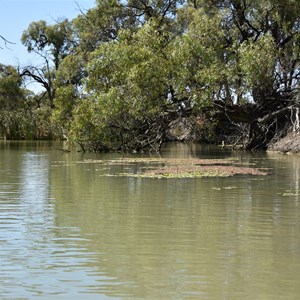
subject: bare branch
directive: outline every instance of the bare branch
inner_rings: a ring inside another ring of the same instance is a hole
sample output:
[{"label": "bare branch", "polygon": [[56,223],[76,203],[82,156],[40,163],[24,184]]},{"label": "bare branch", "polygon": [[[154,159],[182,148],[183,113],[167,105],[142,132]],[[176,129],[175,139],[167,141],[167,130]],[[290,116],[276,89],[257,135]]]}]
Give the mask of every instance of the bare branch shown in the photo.
[{"label": "bare branch", "polygon": [[[9,49],[7,46],[7,44],[15,44],[15,43],[8,40],[4,37],[5,36],[0,35],[0,39],[4,42],[5,46],[5,47]],[[0,49],[3,49],[2,45],[1,47],[0,45]]]}]

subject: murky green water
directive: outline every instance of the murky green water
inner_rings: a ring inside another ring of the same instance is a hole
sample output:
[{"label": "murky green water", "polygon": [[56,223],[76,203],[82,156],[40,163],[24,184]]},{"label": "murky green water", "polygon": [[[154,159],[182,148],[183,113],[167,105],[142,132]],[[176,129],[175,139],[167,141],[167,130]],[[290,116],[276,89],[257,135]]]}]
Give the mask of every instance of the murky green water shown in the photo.
[{"label": "murky green water", "polygon": [[269,176],[241,176],[225,178],[185,179],[157,179],[118,177],[102,177],[103,173],[114,173],[120,170],[136,171],[139,166],[104,166],[91,161],[118,158],[120,154],[84,155],[77,153],[65,153],[53,149],[49,143],[25,143],[1,142],[0,147],[0,299],[236,299],[300,299],[300,156],[286,156],[217,151],[212,147],[176,144],[168,146],[162,153],[162,157],[185,157],[218,158],[234,156],[246,164],[272,168]]}]

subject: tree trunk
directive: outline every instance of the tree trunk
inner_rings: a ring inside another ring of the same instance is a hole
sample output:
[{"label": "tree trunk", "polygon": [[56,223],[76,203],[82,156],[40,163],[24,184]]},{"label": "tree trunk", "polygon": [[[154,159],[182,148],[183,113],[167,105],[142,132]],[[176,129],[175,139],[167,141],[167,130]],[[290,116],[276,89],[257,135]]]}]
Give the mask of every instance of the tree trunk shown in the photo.
[{"label": "tree trunk", "polygon": [[242,123],[249,124],[248,142],[245,147],[247,150],[258,149],[264,150],[275,136],[280,136],[289,128],[294,128],[298,126],[299,121],[299,105],[294,104],[291,99],[281,98],[270,98],[264,100],[264,106],[257,104],[231,105],[227,105],[221,101],[215,101],[216,117],[222,126],[229,126],[225,124],[229,122],[237,128],[238,128],[238,124]]}]

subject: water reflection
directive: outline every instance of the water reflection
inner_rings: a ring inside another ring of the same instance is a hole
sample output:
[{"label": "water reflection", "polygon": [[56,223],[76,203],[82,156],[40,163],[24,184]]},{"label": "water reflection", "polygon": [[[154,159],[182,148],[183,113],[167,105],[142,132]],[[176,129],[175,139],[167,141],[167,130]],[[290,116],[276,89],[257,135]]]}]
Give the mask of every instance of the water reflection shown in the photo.
[{"label": "water reflection", "polygon": [[84,254],[88,251],[81,246],[82,240],[77,227],[56,227],[55,222],[56,217],[54,206],[54,199],[50,197],[49,172],[50,166],[49,155],[44,153],[21,151],[17,156],[14,151],[13,158],[9,156],[9,164],[1,160],[0,216],[0,278],[1,284],[0,289],[1,299],[27,299],[47,295],[47,299],[58,299],[69,299],[73,292],[72,286],[79,290],[78,284],[83,282],[90,283],[84,267],[89,258]]},{"label": "water reflection", "polygon": [[32,226],[37,225],[49,227],[49,221],[48,217],[52,218],[52,212],[47,210],[52,208],[48,203],[52,200],[49,196],[49,160],[47,155],[33,153],[31,152],[27,152],[23,155],[22,160],[21,169],[19,182],[20,182],[19,192],[20,194],[19,198],[21,203],[23,218],[26,222],[26,226],[28,226],[28,230],[33,230]]}]

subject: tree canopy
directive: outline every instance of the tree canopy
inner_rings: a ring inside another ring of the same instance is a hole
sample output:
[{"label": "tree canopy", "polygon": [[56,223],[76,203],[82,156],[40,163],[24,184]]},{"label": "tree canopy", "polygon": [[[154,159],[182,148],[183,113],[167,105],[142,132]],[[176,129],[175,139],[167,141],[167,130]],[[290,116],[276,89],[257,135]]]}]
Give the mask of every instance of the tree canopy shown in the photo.
[{"label": "tree canopy", "polygon": [[271,140],[285,133],[298,116],[300,67],[300,2],[296,0],[191,0],[187,1],[181,0],[97,0],[95,7],[84,12],[71,21],[62,20],[50,25],[44,21],[32,22],[23,34],[22,41],[28,51],[36,53],[43,61],[42,65],[28,66],[22,70],[21,75],[35,80],[44,87],[52,112],[51,120],[57,135],[80,143],[84,149],[91,148],[96,150],[107,149],[127,150],[148,147],[158,149],[167,136],[171,125],[177,120],[188,120],[193,128],[214,125],[215,139],[237,134],[242,131],[246,148],[265,148]]}]

